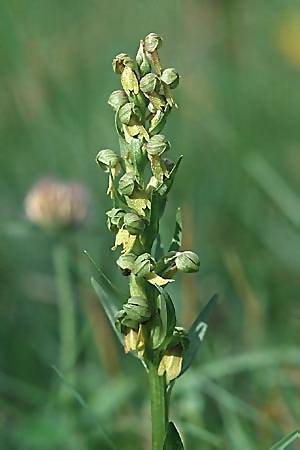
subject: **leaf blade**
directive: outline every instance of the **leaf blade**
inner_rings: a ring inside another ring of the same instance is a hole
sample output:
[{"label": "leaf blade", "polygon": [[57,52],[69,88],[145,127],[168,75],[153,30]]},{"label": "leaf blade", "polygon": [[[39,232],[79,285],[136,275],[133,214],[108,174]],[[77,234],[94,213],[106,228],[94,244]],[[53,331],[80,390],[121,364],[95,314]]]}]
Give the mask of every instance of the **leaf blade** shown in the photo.
[{"label": "leaf blade", "polygon": [[197,352],[204,337],[207,327],[207,320],[212,310],[215,306],[217,302],[218,298],[218,294],[214,294],[210,299],[205,306],[201,311],[191,326],[189,330],[189,334],[190,342],[189,346],[185,353],[181,372],[179,376],[181,376],[190,366]]},{"label": "leaf blade", "polygon": [[173,422],[169,422],[165,440],[163,450],[184,450],[184,447],[181,438],[177,429]]}]

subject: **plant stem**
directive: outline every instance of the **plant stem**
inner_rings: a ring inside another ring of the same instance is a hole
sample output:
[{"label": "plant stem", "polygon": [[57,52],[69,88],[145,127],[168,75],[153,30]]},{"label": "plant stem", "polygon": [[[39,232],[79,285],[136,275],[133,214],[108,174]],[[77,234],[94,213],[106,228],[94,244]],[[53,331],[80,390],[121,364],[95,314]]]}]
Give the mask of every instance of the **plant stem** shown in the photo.
[{"label": "plant stem", "polygon": [[152,450],[163,450],[164,440],[165,440],[166,430],[168,419],[168,411],[166,395],[166,385],[165,376],[159,376],[157,370],[157,366],[154,361],[149,361],[148,364],[149,386],[150,387],[151,409],[152,435]]},{"label": "plant stem", "polygon": [[72,284],[69,266],[69,257],[67,248],[62,244],[57,244],[54,248],[53,259],[56,282],[58,301],[60,336],[60,348],[59,363],[60,369],[64,374],[68,374],[67,381],[74,384],[74,375],[73,370],[76,358],[76,318],[74,302],[72,288]]}]

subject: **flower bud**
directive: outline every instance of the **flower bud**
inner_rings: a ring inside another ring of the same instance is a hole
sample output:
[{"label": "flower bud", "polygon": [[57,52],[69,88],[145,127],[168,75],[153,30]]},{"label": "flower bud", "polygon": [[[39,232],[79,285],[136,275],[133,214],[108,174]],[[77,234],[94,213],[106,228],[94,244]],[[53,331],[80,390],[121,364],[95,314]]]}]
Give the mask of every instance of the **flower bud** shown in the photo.
[{"label": "flower bud", "polygon": [[151,53],[157,50],[161,47],[162,43],[162,38],[155,33],[149,33],[144,39],[144,47],[147,52]]},{"label": "flower bud", "polygon": [[112,63],[113,71],[116,73],[121,74],[126,66],[129,67],[133,68],[134,64],[133,60],[126,54],[124,53],[120,53],[122,54],[119,54],[114,58]]},{"label": "flower bud", "polygon": [[146,299],[142,297],[130,297],[127,302],[123,307],[123,309],[126,313],[128,318],[135,321],[139,324],[144,322],[148,320],[151,316],[151,311],[148,303]]},{"label": "flower bud", "polygon": [[159,86],[159,81],[158,77],[154,74],[153,73],[149,73],[143,77],[140,81],[140,88],[143,93],[150,93],[156,90]]},{"label": "flower bud", "polygon": [[164,135],[157,134],[157,135],[152,136],[145,146],[147,151],[149,155],[153,156],[157,156],[160,155],[170,148],[170,144],[166,139]]},{"label": "flower bud", "polygon": [[177,71],[173,68],[168,68],[164,70],[160,78],[162,82],[169,86],[172,89],[176,88],[178,86],[179,80],[179,76]]},{"label": "flower bud", "polygon": [[135,178],[133,174],[129,173],[126,173],[120,178],[119,183],[119,189],[120,193],[124,195],[129,196],[133,193],[135,186]]},{"label": "flower bud", "polygon": [[144,253],[136,258],[132,271],[134,275],[141,277],[145,277],[147,275],[153,270],[155,261],[154,260],[149,253]]},{"label": "flower bud", "polygon": [[125,211],[119,208],[114,208],[109,211],[105,214],[108,216],[107,223],[109,229],[115,231],[116,231],[121,228],[124,222],[124,215],[126,214]]},{"label": "flower bud", "polygon": [[144,46],[143,41],[140,41],[140,45],[136,56],[136,61],[139,68],[140,73],[142,77],[148,73],[151,72],[151,66],[148,60],[144,50]]},{"label": "flower bud", "polygon": [[145,223],[143,219],[141,217],[134,213],[126,213],[124,217],[124,224],[127,231],[132,235],[138,235],[142,233],[144,231],[145,227]]},{"label": "flower bud", "polygon": [[177,254],[175,261],[176,266],[178,270],[187,273],[197,272],[199,270],[200,262],[198,255],[196,253],[189,251],[185,251]]},{"label": "flower bud", "polygon": [[128,317],[126,312],[122,309],[116,314],[115,319],[115,323],[116,327],[120,332],[124,332],[124,327],[126,327],[128,329],[137,330],[139,325],[139,323],[137,321],[133,320]]},{"label": "flower bud", "polygon": [[123,90],[117,90],[112,92],[108,100],[108,104],[116,111],[122,106],[128,102],[128,98],[126,94]]},{"label": "flower bud", "polygon": [[106,171],[109,171],[109,168],[114,168],[119,165],[119,159],[116,153],[113,151],[109,149],[104,149],[106,150],[102,150],[97,154],[96,158],[96,162],[100,165],[99,166]]},{"label": "flower bud", "polygon": [[136,260],[136,255],[129,253],[127,254],[121,254],[117,261],[117,264],[120,268],[123,271],[124,275],[129,275],[131,272],[133,268],[135,260]]}]

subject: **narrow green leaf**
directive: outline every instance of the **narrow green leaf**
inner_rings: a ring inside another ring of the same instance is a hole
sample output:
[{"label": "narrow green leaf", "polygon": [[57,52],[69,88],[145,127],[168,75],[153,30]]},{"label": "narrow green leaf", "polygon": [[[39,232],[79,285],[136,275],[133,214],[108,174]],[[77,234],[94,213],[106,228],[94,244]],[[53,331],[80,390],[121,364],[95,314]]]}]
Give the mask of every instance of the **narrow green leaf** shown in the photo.
[{"label": "narrow green leaf", "polygon": [[87,250],[83,250],[83,253],[87,256],[89,260],[96,270],[101,278],[101,284],[104,285],[106,290],[111,291],[110,295],[116,296],[121,298],[121,294],[116,287],[107,276],[101,268],[96,263],[94,259]]},{"label": "narrow green leaf", "polygon": [[212,310],[215,306],[218,298],[218,294],[212,295],[212,297],[201,311],[196,319],[191,326],[189,330],[189,338],[190,342],[188,347],[184,355],[182,370],[180,376],[188,369],[192,362],[197,352],[204,337],[207,327],[207,321],[210,314]]},{"label": "narrow green leaf", "polygon": [[184,450],[184,447],[181,438],[177,429],[173,422],[169,422],[165,440],[163,450]]},{"label": "narrow green leaf", "polygon": [[293,443],[296,439],[300,439],[300,430],[295,430],[297,431],[292,432],[273,445],[270,449],[271,450],[282,450],[286,449],[289,444]]},{"label": "narrow green leaf", "polygon": [[115,326],[115,316],[118,310],[116,306],[113,304],[111,296],[108,294],[107,290],[103,284],[99,284],[92,276],[91,281],[91,283],[99,299],[108,319],[112,327],[121,343],[123,343],[123,339],[122,335],[118,331]]},{"label": "narrow green leaf", "polygon": [[182,241],[182,221],[181,210],[182,209],[178,208],[176,214],[176,220],[174,233],[171,244],[169,248],[169,252],[172,251],[177,251],[180,249]]},{"label": "narrow green leaf", "polygon": [[212,447],[220,449],[224,449],[224,443],[222,439],[220,437],[213,433],[192,423],[188,422],[182,422],[182,426],[184,429],[185,435],[189,435],[195,438],[199,441],[203,441],[203,445],[205,444],[209,445],[209,448],[213,448]]}]

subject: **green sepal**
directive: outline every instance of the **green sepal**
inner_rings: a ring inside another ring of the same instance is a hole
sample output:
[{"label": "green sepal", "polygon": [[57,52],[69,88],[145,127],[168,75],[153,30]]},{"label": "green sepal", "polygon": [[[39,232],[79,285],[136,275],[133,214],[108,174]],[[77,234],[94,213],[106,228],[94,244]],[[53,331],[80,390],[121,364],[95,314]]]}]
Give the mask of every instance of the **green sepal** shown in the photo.
[{"label": "green sepal", "polygon": [[151,334],[152,344],[152,348],[156,349],[167,346],[173,335],[175,329],[176,323],[176,312],[171,298],[167,292],[160,288],[158,289],[160,293],[158,297],[158,317],[156,318],[156,322],[153,326]]},{"label": "green sepal", "polygon": [[184,357],[181,371],[180,376],[189,368],[203,340],[207,327],[207,321],[213,309],[216,305],[218,298],[218,294],[214,294],[205,306],[201,311],[193,323],[188,331],[188,335],[190,343],[184,354]]},{"label": "green sepal", "polygon": [[182,219],[181,210],[182,209],[178,208],[176,214],[176,218],[174,234],[168,252],[174,251],[178,252],[180,248],[182,243]]},{"label": "green sepal", "polygon": [[138,321],[133,320],[126,316],[122,319],[121,326],[122,328],[122,325],[128,328],[130,328],[136,330],[137,330],[139,325]]},{"label": "green sepal", "polygon": [[178,431],[176,427],[173,422],[169,422],[168,424],[163,450],[184,450],[184,446]]},{"label": "green sepal", "polygon": [[102,278],[100,284],[94,279],[96,278],[91,277],[91,283],[99,299],[105,313],[110,323],[120,342],[123,344],[123,337],[121,333],[117,329],[115,323],[115,317],[119,309],[112,303],[112,295],[108,292]]},{"label": "green sepal", "polygon": [[131,305],[133,304],[126,303],[123,307],[123,308],[127,315],[129,319],[130,319],[137,322],[137,323],[141,323],[145,321],[150,318],[151,313],[149,312],[149,308],[141,306]]}]

